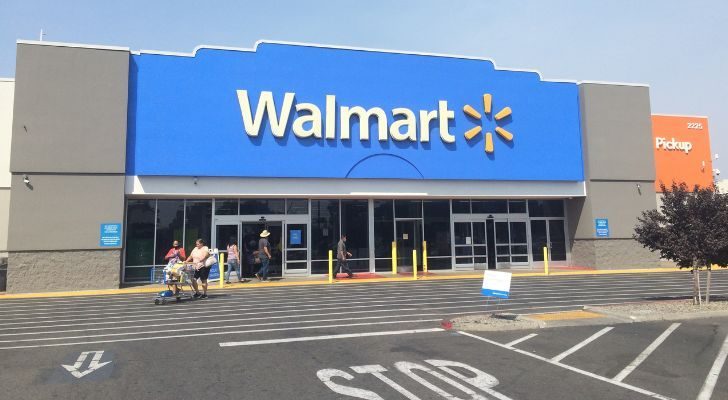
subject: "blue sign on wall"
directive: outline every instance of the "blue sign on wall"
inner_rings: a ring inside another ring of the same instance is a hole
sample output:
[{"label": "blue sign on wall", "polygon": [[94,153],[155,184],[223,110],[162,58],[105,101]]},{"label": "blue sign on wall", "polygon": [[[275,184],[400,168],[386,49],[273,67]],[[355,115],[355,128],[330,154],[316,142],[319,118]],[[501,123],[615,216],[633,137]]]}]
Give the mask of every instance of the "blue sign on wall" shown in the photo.
[{"label": "blue sign on wall", "polygon": [[121,241],[122,223],[102,223],[100,226],[100,236],[99,247],[121,247]]},{"label": "blue sign on wall", "polygon": [[609,237],[610,235],[609,228],[608,219],[604,218],[605,219],[595,219],[595,225],[596,237]]},{"label": "blue sign on wall", "polygon": [[301,234],[302,234],[301,230],[290,230],[289,233],[289,244],[292,245],[301,245],[302,238]]},{"label": "blue sign on wall", "polygon": [[583,181],[583,172],[577,84],[568,82],[542,81],[537,73],[496,69],[491,61],[453,57],[381,52],[262,42],[254,51],[210,49],[200,48],[194,56],[149,54],[131,56],[127,159],[127,175],[270,177]]}]

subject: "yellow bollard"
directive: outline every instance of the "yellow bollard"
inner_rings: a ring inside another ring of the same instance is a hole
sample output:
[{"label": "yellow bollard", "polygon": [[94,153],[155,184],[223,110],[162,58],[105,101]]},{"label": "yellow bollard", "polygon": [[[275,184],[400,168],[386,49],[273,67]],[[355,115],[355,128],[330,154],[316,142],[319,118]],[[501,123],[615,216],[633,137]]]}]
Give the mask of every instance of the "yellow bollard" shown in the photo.
[{"label": "yellow bollard", "polygon": [[417,254],[416,249],[413,249],[412,253],[413,263],[413,280],[416,280],[417,278]]},{"label": "yellow bollard", "polygon": [[395,278],[397,274],[397,254],[396,241],[392,241],[392,273]]},{"label": "yellow bollard", "polygon": [[426,275],[428,271],[427,258],[427,242],[425,241],[424,240],[422,244],[423,248],[423,274]]},{"label": "yellow bollard", "polygon": [[329,274],[328,272],[329,278],[329,283],[333,283],[333,278],[334,280],[333,273],[333,251],[329,249],[328,254],[328,268]]},{"label": "yellow bollard", "polygon": [[218,267],[220,272],[219,287],[220,288],[224,288],[224,268],[225,254],[223,253],[219,253]]},{"label": "yellow bollard", "polygon": [[545,275],[549,275],[548,255],[548,250],[546,246],[543,247],[544,267],[544,271]]}]

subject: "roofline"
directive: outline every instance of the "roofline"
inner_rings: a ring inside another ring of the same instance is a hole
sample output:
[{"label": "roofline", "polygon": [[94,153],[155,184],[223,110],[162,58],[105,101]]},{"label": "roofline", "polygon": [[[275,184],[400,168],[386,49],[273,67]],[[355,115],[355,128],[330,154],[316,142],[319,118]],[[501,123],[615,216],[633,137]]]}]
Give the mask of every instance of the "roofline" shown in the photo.
[{"label": "roofline", "polygon": [[148,54],[187,57],[195,57],[197,52],[202,49],[249,52],[256,52],[259,45],[264,43],[345,50],[349,50],[395,54],[429,56],[492,62],[495,69],[517,72],[535,73],[542,82],[554,82],[584,84],[598,84],[643,87],[649,87],[649,84],[601,81],[558,79],[544,79],[542,73],[538,70],[534,69],[500,68],[492,58],[448,54],[442,53],[420,52],[362,47],[333,45],[299,42],[261,39],[255,42],[252,48],[209,45],[202,44],[195,47],[191,53],[148,50],[131,51],[129,47],[57,42],[26,40],[17,40],[17,44],[40,45],[49,46],[106,50],[125,51],[135,55]]},{"label": "roofline", "polygon": [[0,82],[15,82],[15,78],[6,78],[0,77]]},{"label": "roofline", "polygon": [[72,43],[58,42],[40,41],[30,40],[17,40],[16,44],[38,45],[59,47],[80,48],[92,49],[107,50],[123,51],[130,52],[130,47],[112,46],[85,44]]},{"label": "roofline", "polygon": [[649,89],[650,85],[649,84],[637,83],[616,82],[606,81],[605,81],[582,80],[577,82],[579,84],[591,84],[610,85],[621,86],[644,87],[648,87]]},{"label": "roofline", "polygon": [[448,54],[442,53],[420,52],[398,50],[336,45],[332,45],[313,43],[261,39],[255,42],[253,47],[249,48],[209,45],[202,44],[195,47],[191,53],[148,50],[142,50],[130,52],[135,55],[148,54],[187,57],[195,57],[197,52],[202,49],[249,52],[256,52],[259,45],[264,43],[271,44],[277,44],[321,48],[345,50],[349,50],[395,54],[429,56],[450,58],[491,62],[496,70],[502,70],[518,72],[528,72],[537,74],[540,80],[546,82],[577,83],[575,84],[589,83],[614,84],[632,86],[643,86],[647,87],[650,85],[644,84],[609,82],[582,81],[563,79],[544,79],[542,74],[539,70],[531,69],[500,68],[493,59],[485,57],[480,57]]},{"label": "roofline", "polygon": [[675,114],[655,113],[652,113],[653,116],[660,116],[679,117],[699,118],[709,119],[709,117],[708,116],[698,115],[676,114]]}]

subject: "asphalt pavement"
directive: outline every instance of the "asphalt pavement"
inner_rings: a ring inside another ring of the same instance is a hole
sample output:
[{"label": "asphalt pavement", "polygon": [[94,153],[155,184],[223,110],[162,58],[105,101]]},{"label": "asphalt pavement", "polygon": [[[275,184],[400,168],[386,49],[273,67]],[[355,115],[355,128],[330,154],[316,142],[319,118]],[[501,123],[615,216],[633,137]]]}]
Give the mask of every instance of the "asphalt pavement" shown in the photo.
[{"label": "asphalt pavement", "polygon": [[[510,299],[499,304],[480,297],[480,280],[455,280],[242,289],[212,292],[210,299],[154,306],[151,295],[127,295],[15,300],[0,300],[0,392],[13,399],[73,398],[78,399],[177,399],[181,397],[227,399],[324,399],[328,398],[403,399],[456,398],[565,399],[697,398],[721,353],[728,328],[727,319],[689,321],[677,326],[644,361],[625,374],[625,368],[673,324],[666,322],[599,327],[585,326],[524,332],[462,333],[442,330],[439,321],[459,315],[491,311],[533,313],[579,309],[585,305],[600,305],[691,295],[690,274],[677,273],[534,277],[513,279]],[[712,399],[728,399],[727,372],[725,368],[715,377]],[[715,272],[712,294],[728,297],[728,272]],[[569,350],[597,334],[592,340],[568,354]]]}]

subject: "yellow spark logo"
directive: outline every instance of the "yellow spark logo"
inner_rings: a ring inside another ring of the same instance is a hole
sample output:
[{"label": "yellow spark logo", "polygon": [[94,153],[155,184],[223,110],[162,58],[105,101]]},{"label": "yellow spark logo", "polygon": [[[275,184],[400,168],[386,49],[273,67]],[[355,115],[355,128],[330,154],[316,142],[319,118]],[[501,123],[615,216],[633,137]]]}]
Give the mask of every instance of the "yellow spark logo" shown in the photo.
[{"label": "yellow spark logo", "polygon": [[[505,107],[497,113],[493,117],[498,125],[502,124],[502,120],[511,115],[512,111],[510,107]],[[492,94],[483,94],[483,109],[485,114],[490,116],[492,109]],[[485,137],[485,152],[490,154],[494,152],[493,137],[492,132],[486,132]],[[463,112],[467,115],[475,119],[481,120],[482,118],[481,114],[473,107],[469,105],[465,105],[463,108]],[[513,137],[512,133],[499,126],[496,126],[495,131],[500,136],[507,141],[512,141]],[[475,138],[482,130],[482,126],[477,126],[464,133],[465,138],[469,141]]]}]

